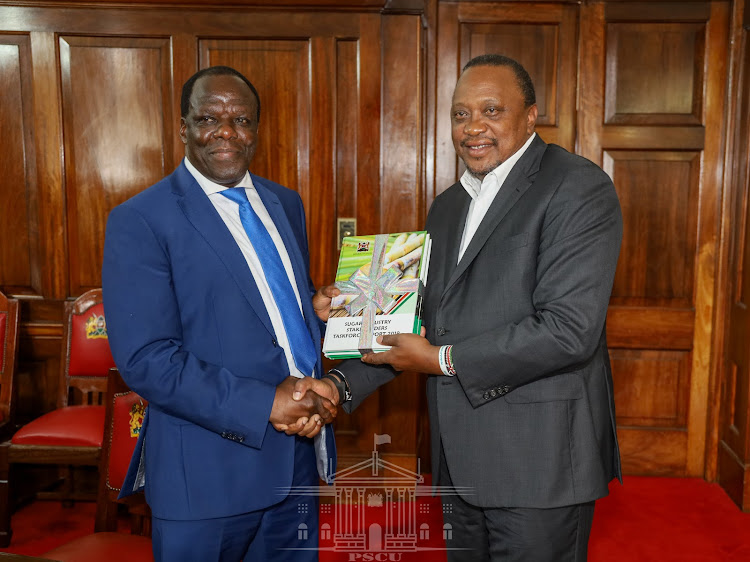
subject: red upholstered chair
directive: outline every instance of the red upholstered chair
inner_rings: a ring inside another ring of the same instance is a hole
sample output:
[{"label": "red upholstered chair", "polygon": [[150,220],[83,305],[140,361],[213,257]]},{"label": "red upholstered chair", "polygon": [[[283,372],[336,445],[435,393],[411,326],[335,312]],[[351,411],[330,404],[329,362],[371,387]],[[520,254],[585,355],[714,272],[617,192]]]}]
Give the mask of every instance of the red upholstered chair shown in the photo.
[{"label": "red upholstered chair", "polygon": [[72,483],[73,466],[97,466],[100,460],[104,428],[105,408],[102,403],[106,387],[109,369],[114,366],[107,337],[101,290],[95,289],[86,292],[74,301],[66,303],[57,408],[33,420],[19,429],[9,441],[0,446],[0,546],[7,545],[11,537],[10,516],[11,465],[19,463],[60,465],[64,484],[59,492],[44,496],[67,500],[82,499],[95,499],[93,494],[79,494]]},{"label": "red upholstered chair", "polygon": [[129,389],[116,368],[111,368],[106,405],[105,439],[100,466],[100,473],[95,532],[117,530],[117,521],[118,505],[122,504],[126,505],[131,516],[131,530],[139,535],[150,536],[150,512],[143,493],[134,494],[119,500],[117,498],[121,490],[140,431],[147,402],[133,391]]},{"label": "red upholstered chair", "polygon": [[106,397],[106,428],[100,466],[99,492],[97,502],[96,532],[67,543],[44,554],[45,558],[62,562],[137,562],[153,560],[151,540],[147,537],[132,533],[146,528],[134,528],[131,521],[131,534],[117,532],[117,508],[119,503],[126,503],[130,508],[147,507],[142,493],[127,497],[123,500],[116,499],[122,485],[137,438],[146,404],[144,400],[126,386],[116,369],[112,369]]}]

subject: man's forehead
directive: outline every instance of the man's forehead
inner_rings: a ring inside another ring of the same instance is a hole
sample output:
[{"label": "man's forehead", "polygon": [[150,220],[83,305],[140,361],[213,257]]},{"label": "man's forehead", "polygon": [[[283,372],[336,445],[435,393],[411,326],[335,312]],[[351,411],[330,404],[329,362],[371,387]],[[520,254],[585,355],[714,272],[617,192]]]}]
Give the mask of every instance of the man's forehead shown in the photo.
[{"label": "man's forehead", "polygon": [[191,107],[226,106],[238,106],[250,108],[257,108],[257,100],[248,87],[246,91],[238,90],[228,90],[217,88],[200,89],[195,89],[189,103]]},{"label": "man's forehead", "polygon": [[240,77],[228,74],[226,75],[209,75],[201,77],[195,84],[193,88],[192,97],[200,98],[209,97],[215,97],[224,94],[233,95],[238,98],[242,99],[247,97],[254,98],[254,94],[250,88]]},{"label": "man's forehead", "polygon": [[461,99],[465,97],[471,98],[472,102],[481,101],[497,101],[508,96],[511,90],[516,90],[521,93],[520,88],[511,69],[504,66],[481,66],[467,68],[460,76],[455,87],[452,98],[453,103],[461,103]]},{"label": "man's forehead", "polygon": [[453,105],[459,105],[463,103],[467,103],[469,101],[472,103],[499,103],[503,97],[498,93],[489,93],[485,95],[472,95],[470,100],[466,100],[461,97],[457,97],[455,91],[452,101]]},{"label": "man's forehead", "polygon": [[254,97],[250,92],[246,95],[237,95],[234,93],[228,94],[224,92],[216,91],[210,91],[203,94],[193,96],[193,99],[197,105],[226,105],[246,105],[251,106],[256,104]]}]

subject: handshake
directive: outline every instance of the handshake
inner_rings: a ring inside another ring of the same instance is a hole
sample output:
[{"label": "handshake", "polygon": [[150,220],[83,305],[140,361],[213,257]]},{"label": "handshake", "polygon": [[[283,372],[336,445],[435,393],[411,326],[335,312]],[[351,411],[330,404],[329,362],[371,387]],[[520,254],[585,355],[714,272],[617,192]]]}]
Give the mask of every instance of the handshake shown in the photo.
[{"label": "handshake", "polygon": [[[336,415],[339,398],[338,390],[331,380],[308,377],[300,378],[290,376],[277,386],[275,396],[269,421],[277,431],[283,431],[288,435],[298,435],[306,437],[313,437],[319,433],[323,425],[332,422]],[[341,293],[334,285],[329,285],[319,289],[312,299],[316,315],[324,322],[328,320],[332,298]]]},{"label": "handshake", "polygon": [[283,431],[288,435],[299,435],[305,437],[313,437],[319,433],[323,425],[332,422],[337,413],[337,405],[339,401],[339,391],[330,379],[317,379],[310,377],[299,378],[290,376],[277,386],[271,413],[269,420],[277,431]]},{"label": "handshake", "polygon": [[[290,376],[277,386],[271,414],[269,420],[275,429],[294,435],[313,437],[319,433],[323,425],[331,422],[336,415],[340,398],[337,386],[330,378],[317,379],[312,377],[296,378]],[[405,333],[378,336],[377,342],[391,347],[389,351],[377,353],[368,353],[362,356],[362,361],[372,365],[388,364],[396,371],[411,371],[439,375],[443,374],[439,357],[439,347],[431,345],[425,337],[424,326],[420,335]],[[314,309],[318,317],[324,322],[328,320],[332,298],[341,293],[334,285],[328,285],[318,290],[312,299]]]}]

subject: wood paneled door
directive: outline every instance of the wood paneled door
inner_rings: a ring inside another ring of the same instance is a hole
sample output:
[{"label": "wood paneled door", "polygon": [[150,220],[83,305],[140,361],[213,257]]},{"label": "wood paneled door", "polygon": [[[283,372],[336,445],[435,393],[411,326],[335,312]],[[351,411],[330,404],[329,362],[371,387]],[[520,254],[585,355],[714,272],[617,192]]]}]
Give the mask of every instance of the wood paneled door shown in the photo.
[{"label": "wood paneled door", "polygon": [[602,165],[614,181],[623,209],[624,235],[608,319],[608,335],[613,366],[618,428],[625,472],[702,476],[705,468],[705,445],[708,433],[710,367],[721,189],[721,134],[725,100],[725,73],[721,62],[727,57],[728,4],[719,2],[625,4],[616,2],[582,6],[578,146],[581,154]]},{"label": "wood paneled door", "polygon": [[729,207],[726,220],[730,242],[728,254],[728,285],[726,311],[726,341],[721,368],[719,433],[718,478],[721,485],[743,510],[750,511],[750,217],[750,13],[745,3],[744,21],[734,55],[736,72],[732,98],[735,102],[730,107],[731,120],[727,177]]}]

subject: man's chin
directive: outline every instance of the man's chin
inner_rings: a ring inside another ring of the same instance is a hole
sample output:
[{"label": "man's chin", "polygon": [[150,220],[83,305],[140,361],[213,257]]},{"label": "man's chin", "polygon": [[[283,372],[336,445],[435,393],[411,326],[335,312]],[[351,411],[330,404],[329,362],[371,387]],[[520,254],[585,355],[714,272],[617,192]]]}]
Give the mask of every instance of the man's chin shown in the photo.
[{"label": "man's chin", "polygon": [[240,183],[244,177],[247,170],[242,168],[241,170],[221,171],[213,171],[212,176],[206,176],[213,182],[226,187],[233,187]]},{"label": "man's chin", "polygon": [[467,169],[470,174],[480,180],[483,180],[485,176],[491,172],[501,164],[499,163],[480,167],[474,167],[467,165]]}]

